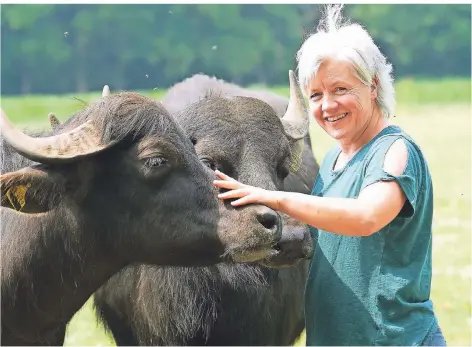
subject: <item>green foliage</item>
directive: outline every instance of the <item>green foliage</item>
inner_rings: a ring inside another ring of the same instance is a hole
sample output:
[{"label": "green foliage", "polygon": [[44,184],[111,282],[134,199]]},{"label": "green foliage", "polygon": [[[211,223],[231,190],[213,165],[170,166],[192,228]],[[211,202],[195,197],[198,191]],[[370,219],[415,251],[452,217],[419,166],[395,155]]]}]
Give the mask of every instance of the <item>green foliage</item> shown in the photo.
[{"label": "green foliage", "polygon": [[[165,88],[178,81],[195,73],[202,72],[242,84],[261,83],[269,85],[286,85],[287,70],[295,68],[295,54],[306,33],[313,31],[320,16],[320,5],[229,4],[225,5],[207,4],[112,4],[49,5],[16,4],[1,6],[2,94],[55,93],[85,92],[98,89],[105,83],[116,89],[130,89]],[[385,5],[347,5],[343,13],[366,27],[394,66],[396,78],[411,76],[470,76],[471,20],[471,7],[466,5],[389,4]]]},{"label": "green foliage", "polygon": [[349,13],[353,19],[361,22],[367,27],[389,58],[394,63],[397,73],[404,75],[442,76],[447,75],[451,76],[464,74],[467,70],[466,65],[470,65],[470,51],[471,9],[470,5],[448,5],[444,4],[428,6],[415,4],[401,6],[388,4],[372,6],[352,6]]},{"label": "green foliage", "polygon": [[54,5],[31,5],[27,7],[15,4],[12,4],[8,6],[2,6],[2,22],[6,22],[12,30],[16,30],[27,29],[34,25],[40,18],[45,16],[51,13],[54,9]]}]

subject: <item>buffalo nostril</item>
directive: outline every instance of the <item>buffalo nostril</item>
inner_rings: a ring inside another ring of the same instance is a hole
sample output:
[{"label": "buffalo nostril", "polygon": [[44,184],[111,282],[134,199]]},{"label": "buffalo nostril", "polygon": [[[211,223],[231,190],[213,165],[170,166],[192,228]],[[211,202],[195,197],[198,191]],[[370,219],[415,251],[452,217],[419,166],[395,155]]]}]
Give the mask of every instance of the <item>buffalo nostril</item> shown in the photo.
[{"label": "buffalo nostril", "polygon": [[266,212],[258,214],[257,213],[256,219],[267,229],[273,229],[278,223],[278,215],[274,212]]}]

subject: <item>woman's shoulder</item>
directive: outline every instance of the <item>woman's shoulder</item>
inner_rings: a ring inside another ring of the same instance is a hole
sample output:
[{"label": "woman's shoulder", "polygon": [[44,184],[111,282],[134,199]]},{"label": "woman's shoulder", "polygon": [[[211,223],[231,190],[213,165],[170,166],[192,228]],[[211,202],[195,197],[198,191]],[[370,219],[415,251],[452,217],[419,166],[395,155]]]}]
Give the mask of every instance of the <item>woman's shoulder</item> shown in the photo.
[{"label": "woman's shoulder", "polygon": [[415,180],[417,185],[420,186],[425,182],[430,185],[431,177],[428,163],[420,147],[415,140],[398,126],[389,126],[380,133],[374,139],[362,159],[364,172],[383,172],[386,170],[392,174],[405,176]]},{"label": "woman's shoulder", "polygon": [[[422,161],[424,160],[424,155],[422,150],[417,142],[406,132],[400,127],[396,125],[390,125],[377,135],[372,142],[368,152],[369,152],[370,156],[386,155],[389,150],[397,143],[396,147],[404,147],[410,156],[412,156]],[[400,141],[401,145],[397,145]]]}]

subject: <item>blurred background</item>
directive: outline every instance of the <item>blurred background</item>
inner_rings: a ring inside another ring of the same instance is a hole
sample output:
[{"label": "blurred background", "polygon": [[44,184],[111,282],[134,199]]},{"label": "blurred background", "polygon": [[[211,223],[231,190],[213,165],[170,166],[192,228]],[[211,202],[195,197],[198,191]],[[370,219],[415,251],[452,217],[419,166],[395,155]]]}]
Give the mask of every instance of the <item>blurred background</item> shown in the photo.
[{"label": "blurred background", "polygon": [[[287,70],[295,66],[294,56],[305,35],[313,30],[320,14],[318,5],[254,5],[250,4],[222,5],[40,5],[1,5],[2,95],[49,93],[79,93],[100,89],[105,81],[116,89],[130,89],[165,88],[182,79],[198,72],[210,74],[241,84],[285,85],[287,81]],[[393,64],[396,78],[422,78],[469,77],[471,70],[470,47],[470,5],[346,5],[344,14],[364,25]]]},{"label": "blurred background", "polygon": [[[288,95],[288,70],[296,67],[295,55],[304,38],[315,29],[320,15],[320,5],[255,5],[249,4],[207,5],[1,5],[1,106],[16,125],[32,128],[47,127],[47,112],[53,112],[63,121],[87,102],[99,97],[104,84],[109,84],[113,93],[119,90],[135,90],[158,100],[173,84],[197,73],[205,73],[251,88],[263,88],[282,95]],[[431,169],[434,187],[433,260],[433,282],[431,294],[440,323],[449,345],[472,345],[471,334],[471,99],[471,5],[410,5],[406,4],[384,5],[345,5],[344,16],[364,25],[394,67],[397,97],[397,110],[392,122],[404,128],[422,147]],[[76,315],[68,327],[66,345],[113,345],[114,341],[96,321],[89,301]],[[311,129],[314,153],[320,162],[333,141],[313,123]],[[304,336],[296,344],[304,345]]]}]

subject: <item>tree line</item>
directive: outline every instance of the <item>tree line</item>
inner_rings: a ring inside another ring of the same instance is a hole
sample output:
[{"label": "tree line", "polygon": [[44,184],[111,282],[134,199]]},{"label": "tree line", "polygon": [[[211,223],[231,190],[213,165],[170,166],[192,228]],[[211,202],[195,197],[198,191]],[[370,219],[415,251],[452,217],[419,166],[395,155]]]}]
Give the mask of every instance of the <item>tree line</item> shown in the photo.
[{"label": "tree line", "polygon": [[[131,89],[167,88],[174,83],[195,73],[202,72],[244,85],[256,83],[271,85],[287,84],[287,70],[295,68],[295,54],[307,34],[313,31],[320,17],[320,5],[294,5],[244,4],[218,5],[153,4],[129,5],[10,4],[1,6],[1,91],[2,95],[34,93],[73,93],[99,89],[106,83],[116,90]],[[345,5],[344,15],[364,25],[394,66],[395,77],[422,77],[471,76],[471,5],[389,4],[370,5]]]}]

